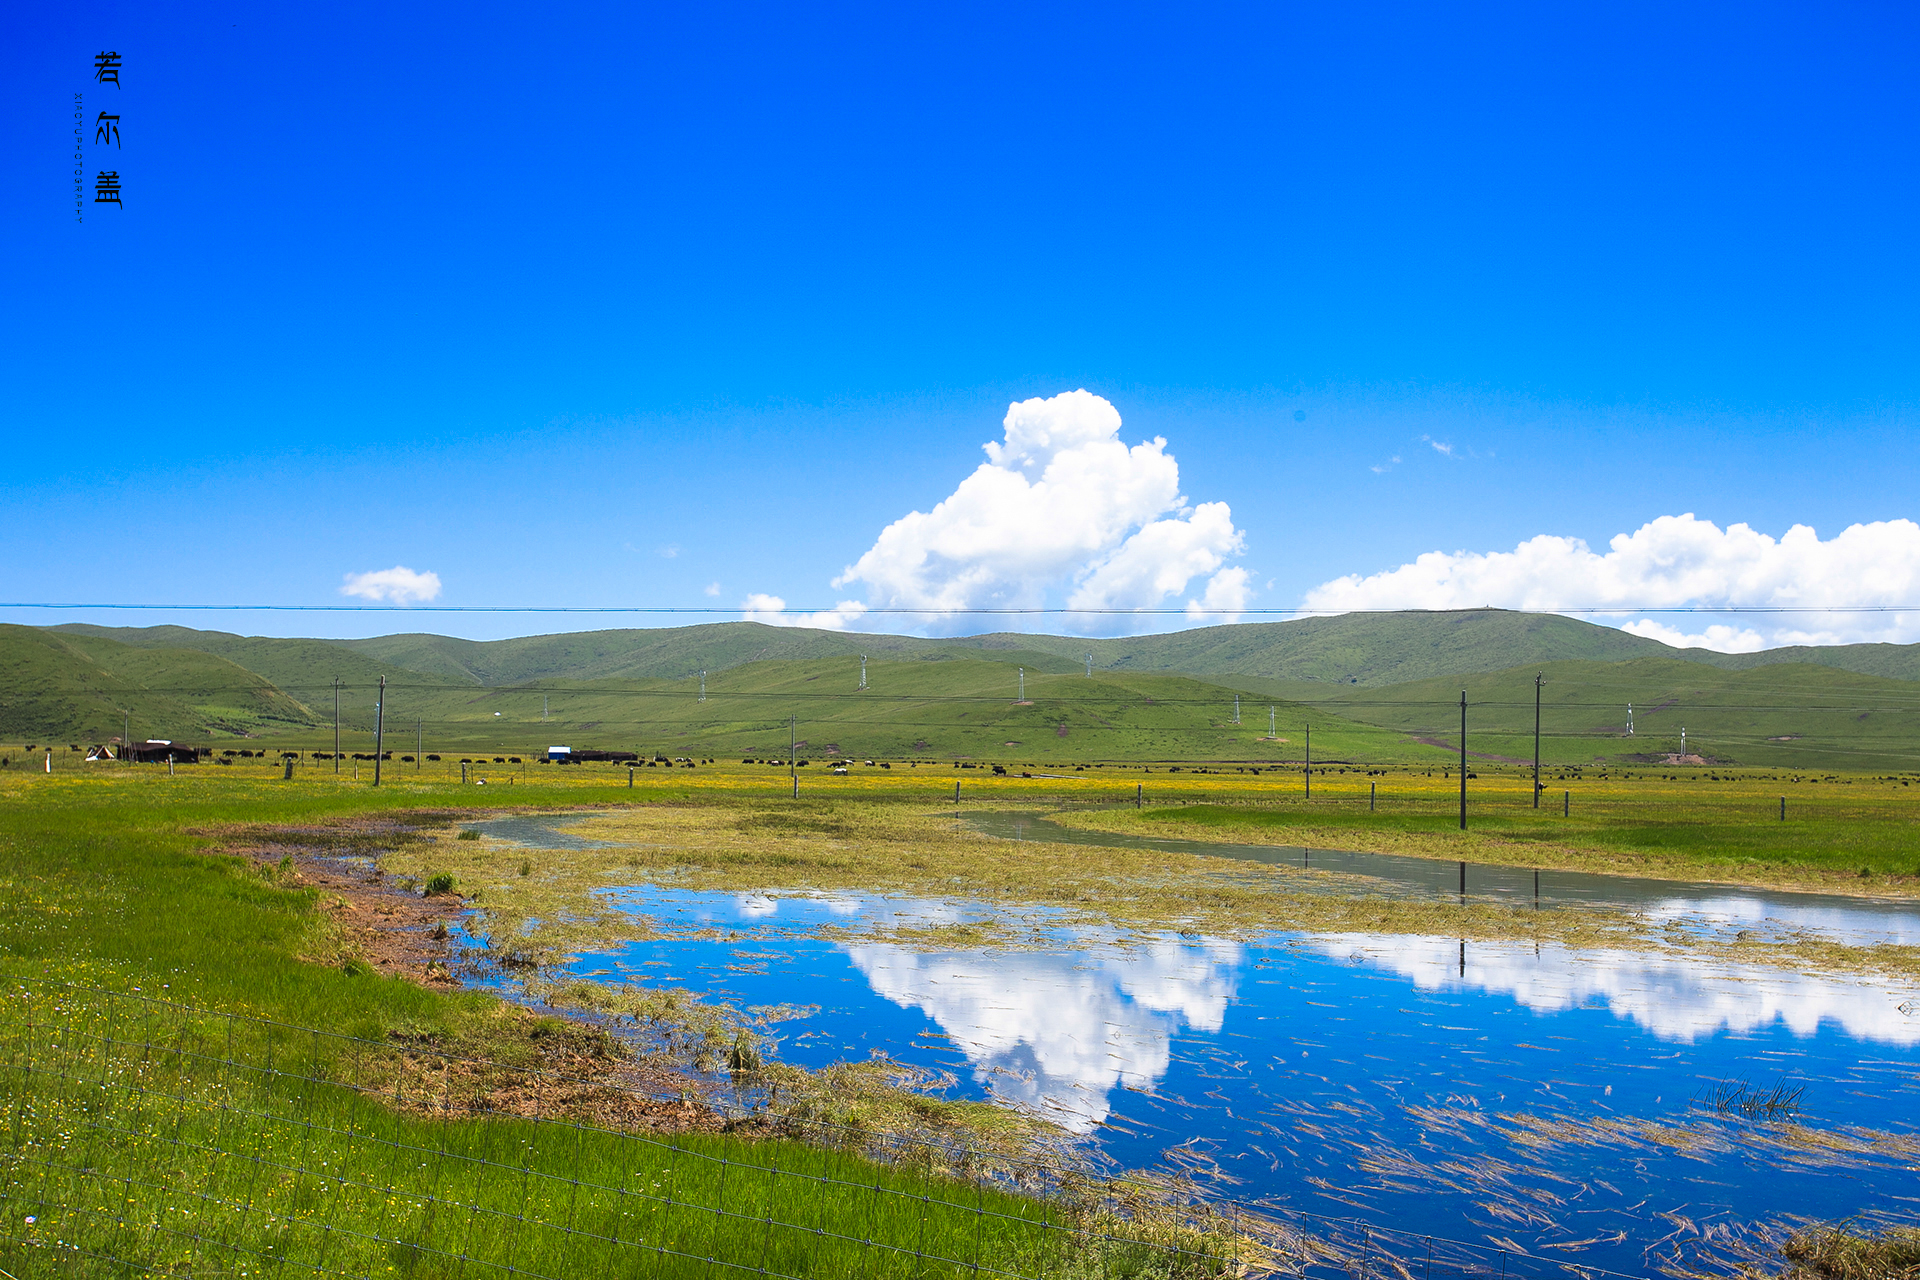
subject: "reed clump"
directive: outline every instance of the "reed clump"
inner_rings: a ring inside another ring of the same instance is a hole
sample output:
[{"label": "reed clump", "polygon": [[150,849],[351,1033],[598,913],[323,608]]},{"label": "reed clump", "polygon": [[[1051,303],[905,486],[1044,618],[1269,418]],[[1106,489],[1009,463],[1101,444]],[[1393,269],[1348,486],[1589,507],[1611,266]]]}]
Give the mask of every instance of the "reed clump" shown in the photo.
[{"label": "reed clump", "polygon": [[1781,1254],[1791,1263],[1781,1275],[1782,1280],[1920,1280],[1920,1227],[1891,1227],[1875,1229],[1852,1223],[1821,1224],[1795,1233],[1781,1247]]}]

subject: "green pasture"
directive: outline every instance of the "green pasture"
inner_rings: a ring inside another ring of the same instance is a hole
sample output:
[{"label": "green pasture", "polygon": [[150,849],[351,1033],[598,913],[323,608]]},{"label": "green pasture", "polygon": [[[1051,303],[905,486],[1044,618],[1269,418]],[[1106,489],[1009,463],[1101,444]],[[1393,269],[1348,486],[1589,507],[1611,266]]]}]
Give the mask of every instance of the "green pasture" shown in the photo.
[{"label": "green pasture", "polygon": [[[948,1274],[943,1258],[1034,1275],[1079,1275],[1094,1257],[1120,1274],[1166,1274],[1178,1259],[1149,1246],[1070,1244],[1057,1227],[1082,1211],[1064,1201],[1043,1202],[852,1154],[722,1135],[657,1144],[581,1126],[475,1114],[473,1099],[448,1107],[446,1084],[409,1084],[438,1053],[489,1064],[478,1083],[498,1084],[516,1072],[560,1071],[599,1042],[578,1025],[513,1010],[488,994],[432,991],[335,961],[330,923],[313,891],[283,883],[277,869],[214,851],[223,832],[268,824],[313,827],[397,810],[620,803],[686,795],[686,789],[607,787],[605,777],[555,769],[546,785],[490,789],[421,783],[375,789],[309,773],[290,785],[268,770],[143,767],[89,773],[0,774],[0,1034],[7,1042],[0,1242],[13,1275],[128,1274],[161,1271],[298,1274],[309,1266],[358,1274],[459,1275],[461,1259],[553,1277],[601,1273],[642,1238],[669,1251],[647,1261],[664,1275],[687,1274],[711,1256],[795,1275]],[[100,991],[218,1015],[108,1010]],[[392,843],[378,832],[333,841],[345,853]],[[406,1095],[398,1109],[369,1095],[369,1084]]]},{"label": "green pasture", "polygon": [[[1709,763],[1752,769],[1920,770],[1920,684],[1815,665],[1766,665],[1738,671],[1657,655],[1618,662],[1552,663],[1463,676],[1440,677],[1386,687],[1312,691],[1295,686],[1274,686],[1319,711],[1457,748],[1460,740],[1459,698],[1464,690],[1468,701],[1468,747],[1476,759],[1531,760],[1534,748],[1535,676],[1540,676],[1541,758],[1550,765],[1607,763],[1622,767],[1650,766],[1681,750],[1684,728],[1686,752]],[[1627,735],[1629,704],[1633,709],[1632,736]]]},{"label": "green pasture", "polygon": [[91,744],[120,734],[249,749],[331,750],[336,703],[344,751],[370,752],[382,677],[388,747],[403,755],[417,741],[430,754],[540,755],[549,744],[732,759],[785,756],[790,728],[807,754],[926,760],[1301,763],[1311,724],[1315,758],[1389,765],[1443,762],[1460,747],[1459,694],[1468,695],[1466,746],[1474,763],[1532,760],[1535,676],[1541,676],[1540,752],[1546,765],[1653,765],[1685,749],[1711,767],[1863,770],[1920,768],[1911,646],[1858,646],[1743,656],[1680,650],[1568,619],[1469,611],[1218,627],[1116,641],[1005,635],[939,640],[814,632],[741,623],[474,642],[421,634],[344,642],[247,637],[169,627],[136,629],[0,627],[0,738]]},{"label": "green pasture", "polygon": [[9,1140],[0,1161],[0,1255],[14,1275],[331,1274],[448,1277],[495,1270],[555,1279],[604,1274],[711,1275],[715,1267],[791,1276],[952,1277],[988,1269],[1021,1276],[1208,1274],[1220,1269],[1212,1259],[1107,1239],[1046,1201],[935,1173],[911,1160],[887,1166],[811,1144],[692,1136],[658,1139],[581,1124],[497,1114],[454,1073],[430,1070],[374,1090],[360,1059],[384,1047],[182,1010],[166,1004],[37,986],[9,993],[0,1012],[0,1130]]}]

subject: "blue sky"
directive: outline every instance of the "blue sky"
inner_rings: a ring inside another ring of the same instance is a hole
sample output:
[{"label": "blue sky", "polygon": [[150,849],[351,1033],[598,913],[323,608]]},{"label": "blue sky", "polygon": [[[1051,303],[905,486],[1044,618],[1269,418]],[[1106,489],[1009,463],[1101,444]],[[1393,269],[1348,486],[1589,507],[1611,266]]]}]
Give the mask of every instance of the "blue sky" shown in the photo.
[{"label": "blue sky", "polygon": [[[1697,577],[1677,586],[1563,554],[1525,581],[1477,559],[1349,590],[1363,608],[1408,603],[1582,604],[1688,602],[1911,603],[1920,589],[1910,453],[1917,402],[1914,18],[1900,7],[1481,8],[1012,6],[916,13],[898,7],[254,6],[11,8],[4,29],[4,396],[6,509],[16,536],[0,585],[4,600],[339,604],[344,575],[401,566],[438,575],[440,605],[736,607],[758,592],[807,608],[906,597],[872,578],[831,585],[909,511],[929,512],[980,466],[1012,403],[1087,388],[1118,410],[1124,444],[1164,437],[1188,511],[1143,512],[1133,528],[1224,502],[1233,527],[1197,575],[1153,602],[1178,608],[1224,567],[1244,569],[1243,604],[1286,609],[1345,575],[1388,575],[1426,553],[1506,553],[1543,534],[1591,545],[1682,514],[1781,540],[1796,523],[1857,545],[1798,557],[1695,541]],[[293,635],[435,630],[483,637],[635,621],[594,616],[98,615]],[[117,165],[125,207],[73,203],[73,94],[83,92],[88,174]],[[1063,602],[1123,544],[985,594]],[[1864,621],[1795,632],[1823,639],[1920,638]],[[166,537],[98,537],[124,517],[154,518]],[[120,90],[92,82],[97,50],[123,54]],[[119,149],[91,142],[96,109],[122,115]],[[1539,594],[1560,573],[1584,574],[1579,602]],[[1898,580],[1847,594],[1885,563]]]}]

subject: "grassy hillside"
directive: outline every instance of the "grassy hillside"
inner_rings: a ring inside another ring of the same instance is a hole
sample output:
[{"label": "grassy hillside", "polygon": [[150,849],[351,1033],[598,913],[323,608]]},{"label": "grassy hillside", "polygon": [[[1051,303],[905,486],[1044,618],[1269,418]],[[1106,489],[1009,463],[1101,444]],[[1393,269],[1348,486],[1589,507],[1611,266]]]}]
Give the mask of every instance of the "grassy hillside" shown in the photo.
[{"label": "grassy hillside", "polygon": [[[402,665],[385,663],[331,641],[297,638],[246,637],[224,632],[198,630],[180,627],[108,628],[77,624],[54,629],[59,635],[103,638],[142,649],[185,649],[216,655],[254,673],[318,709],[324,701],[331,716],[331,685],[336,678],[350,686],[372,686],[383,674],[390,680],[416,680],[419,673]],[[481,683],[468,678],[460,683]]]},{"label": "grassy hillside", "polygon": [[[1688,750],[1712,762],[1797,769],[1920,769],[1920,736],[1915,730],[1920,691],[1913,684],[1812,665],[1769,665],[1739,672],[1666,657],[1611,663],[1548,663],[1462,677],[1442,677],[1379,689],[1352,688],[1311,697],[1311,705],[1374,725],[1458,747],[1460,693],[1468,694],[1469,750],[1517,759],[1531,759],[1534,716],[1534,676],[1542,673],[1542,755],[1548,762],[1653,761],[1680,749],[1680,729],[1686,728]],[[1634,705],[1634,735],[1625,735],[1627,703]]]},{"label": "grassy hillside", "polygon": [[[378,677],[388,677],[387,725],[400,742],[419,734],[429,750],[535,752],[551,742],[686,754],[767,755],[783,751],[785,720],[797,715],[810,742],[873,756],[1297,760],[1307,706],[1323,721],[1319,754],[1381,762],[1431,759],[1456,740],[1458,692],[1468,689],[1473,751],[1530,759],[1533,674],[1547,670],[1546,758],[1567,763],[1675,752],[1682,723],[1694,748],[1718,760],[1794,768],[1911,768],[1920,751],[1910,715],[1915,683],[1818,665],[1680,650],[1567,618],[1484,611],[1368,615],[1203,629],[1170,635],[1094,641],[1007,633],[954,639],[864,636],[736,622],[682,628],[616,630],[480,643],[419,634],[349,642],[248,637],[178,628],[10,630],[44,638],[0,677],[10,707],[0,737],[97,735],[137,689],[152,711],[150,735],[289,732],[332,722],[332,679],[342,678],[343,749],[370,747]],[[1898,673],[1914,661],[1902,646],[1845,646],[1841,658]],[[1019,666],[1027,668],[1031,707],[1014,707]],[[1241,731],[1229,732],[1234,689],[1246,693]],[[34,662],[78,662],[89,668],[47,675]],[[1270,701],[1282,743],[1261,743]],[[1627,702],[1639,709],[1635,739],[1623,737]],[[858,691],[860,654],[869,655],[870,690]],[[698,702],[698,672],[706,670],[709,698]],[[1081,661],[1091,651],[1096,665],[1090,682]]]},{"label": "grassy hillside", "polygon": [[427,634],[407,634],[340,642],[343,646],[386,663],[426,674],[483,685],[500,685],[552,679],[675,678],[705,669],[714,671],[766,659],[808,659],[861,651],[861,640],[834,632],[774,627],[752,622],[731,622],[674,628],[605,630],[479,642]]},{"label": "grassy hillside", "polygon": [[[551,744],[689,755],[785,756],[790,716],[813,756],[835,749],[863,756],[1034,761],[1223,759],[1273,762],[1301,759],[1306,711],[1286,705],[1277,712],[1281,742],[1267,742],[1267,714],[1247,703],[1241,727],[1232,725],[1233,692],[1186,676],[1145,672],[1099,672],[1090,681],[1073,661],[1017,649],[986,655],[935,647],[904,657],[871,656],[863,692],[857,651],[829,657],[768,659],[708,670],[706,702],[700,700],[698,674],[676,678],[543,679],[491,688],[448,676],[416,673],[320,642],[262,640],[178,631],[162,639],[226,649],[269,668],[320,705],[286,718],[272,745],[314,749],[331,746],[331,678],[319,673],[342,668],[342,657],[366,663],[342,694],[343,751],[366,751],[371,745],[375,672],[387,672],[387,746],[406,751],[418,736],[427,751],[535,755]],[[273,689],[265,680],[199,648],[134,647],[99,635],[17,629],[51,652],[92,651],[148,676],[168,672],[168,688],[222,689],[230,702],[248,690]],[[1316,757],[1404,757],[1400,734],[1317,713]],[[82,722],[78,708],[50,708],[35,726]],[[186,717],[183,709],[174,719],[215,731],[211,720]],[[671,638],[655,655],[672,661]],[[1018,698],[1024,664],[1027,698]]]},{"label": "grassy hillside", "polygon": [[1732,670],[1750,670],[1758,667],[1783,664],[1806,664],[1833,667],[1862,674],[1897,680],[1920,681],[1920,645],[1854,644],[1829,646],[1794,646],[1747,654],[1709,654],[1704,651],[1686,651],[1688,658]]},{"label": "grassy hillside", "polygon": [[[1315,756],[1363,758],[1400,754],[1400,734],[1289,705],[1278,709],[1280,742],[1267,742],[1267,710],[1245,705],[1242,726],[1232,725],[1233,694],[1215,685],[1180,676],[1151,673],[1046,673],[1027,668],[1025,701],[1020,701],[1017,664],[973,658],[869,660],[869,689],[858,690],[859,660],[840,657],[805,660],[769,660],[708,674],[706,702],[700,702],[698,680],[549,682],[463,694],[463,704],[431,724],[445,741],[501,744],[501,750],[536,751],[549,743],[682,755],[785,756],[791,716],[805,752],[817,757],[833,750],[879,758],[969,758],[1010,762],[1213,759],[1280,761],[1301,759],[1303,724],[1315,718]],[[392,713],[411,724],[406,688],[393,694]]]},{"label": "grassy hillside", "polygon": [[669,678],[767,660],[802,660],[863,653],[903,658],[966,652],[1063,671],[1078,667],[1091,652],[1096,670],[1176,672],[1201,676],[1228,674],[1276,679],[1382,685],[1449,673],[1496,670],[1524,662],[1579,659],[1615,660],[1675,651],[1615,629],[1555,616],[1476,610],[1362,615],[1209,627],[1163,635],[1101,639],[1010,633],[936,639],[843,633],[738,621],[679,628],[616,630],[479,642],[428,635],[393,636],[340,643],[384,662],[449,679],[491,685],[546,679]]},{"label": "grassy hillside", "polygon": [[263,679],[311,710],[311,718],[332,724],[335,678],[342,682],[338,706],[344,728],[373,730],[380,677],[385,676],[392,685],[409,687],[408,720],[421,715],[440,716],[463,704],[462,688],[445,689],[443,685],[472,686],[473,680],[434,678],[431,691],[422,688],[421,673],[377,660],[333,642],[312,639],[253,637],[178,627],[108,628],[77,624],[54,629],[51,633],[82,645],[98,639],[151,652],[150,659],[163,665],[172,660],[163,654],[205,653],[225,660],[254,680]]},{"label": "grassy hillside", "polygon": [[133,737],[190,740],[300,731],[318,722],[316,715],[261,676],[217,656],[192,650],[138,648],[95,636],[54,633],[28,627],[0,626],[0,737],[21,740],[100,741],[120,735],[128,712]]},{"label": "grassy hillside", "polygon": [[[1525,662],[1580,659],[1613,660],[1676,652],[1663,645],[1610,628],[1563,617],[1490,610],[1364,614],[1209,627],[1161,635],[1111,640],[1016,637],[1026,646],[1074,658],[1092,652],[1096,668],[1177,671],[1200,676],[1231,675],[1380,687],[1438,675],[1494,671]],[[987,636],[959,642],[992,646],[1015,637]]]},{"label": "grassy hillside", "polygon": [[1260,681],[1269,693],[1286,685],[1335,684],[1380,687],[1429,678],[1493,672],[1540,662],[1615,661],[1657,657],[1735,670],[1782,664],[1826,666],[1894,679],[1920,680],[1920,644],[1805,647],[1739,655],[1676,649],[1605,626],[1557,616],[1486,609],[1351,615],[1200,628],[1163,635],[1102,639],[1011,633],[942,638],[866,635],[738,621],[672,628],[616,629],[481,642],[417,633],[345,641],[279,640],[169,627],[113,629],[83,626],[58,628],[146,647],[188,647],[226,657],[296,693],[327,686],[334,674],[354,683],[407,673],[431,676],[440,684],[499,686],[545,680],[670,679],[762,661],[822,659],[839,655],[934,658],[966,653],[1058,672],[1078,668],[1091,652],[1096,670],[1165,672]]}]

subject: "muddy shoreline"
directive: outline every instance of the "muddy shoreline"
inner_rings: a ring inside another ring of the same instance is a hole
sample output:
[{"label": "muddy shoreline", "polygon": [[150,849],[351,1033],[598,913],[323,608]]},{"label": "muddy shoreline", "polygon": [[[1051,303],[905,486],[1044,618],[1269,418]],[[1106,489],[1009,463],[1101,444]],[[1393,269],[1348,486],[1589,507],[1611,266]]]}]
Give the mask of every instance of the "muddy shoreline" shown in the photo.
[{"label": "muddy shoreline", "polygon": [[[570,1114],[609,1128],[658,1134],[771,1132],[765,1118],[728,1114],[711,1101],[712,1084],[607,1032],[595,1018],[578,1010],[554,1007],[538,1012],[503,998],[498,1043],[445,1043],[438,1037],[389,1033],[411,1075],[464,1078],[470,1109],[536,1117]],[[456,951],[455,930],[473,908],[457,893],[423,895],[409,878],[389,874],[380,865],[381,854],[470,816],[458,810],[348,821],[313,827],[245,827],[192,833],[215,841],[213,852],[243,858],[261,878],[291,890],[308,890],[330,927],[327,952],[301,957],[309,962],[406,981],[429,990],[452,993],[471,989],[459,972],[483,961]],[[519,1067],[488,1061],[490,1048],[519,1049],[530,1041],[539,1046],[535,1061]],[[584,1034],[542,1035],[538,1023],[561,1021]]]}]

